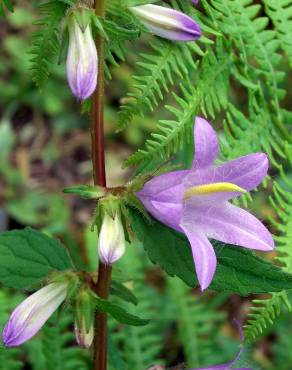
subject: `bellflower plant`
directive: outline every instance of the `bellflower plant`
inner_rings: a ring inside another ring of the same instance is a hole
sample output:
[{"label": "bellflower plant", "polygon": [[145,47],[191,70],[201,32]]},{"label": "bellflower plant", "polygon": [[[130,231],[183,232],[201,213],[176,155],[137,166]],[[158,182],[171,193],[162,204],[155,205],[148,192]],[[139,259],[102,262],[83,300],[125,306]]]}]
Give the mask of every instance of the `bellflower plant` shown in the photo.
[{"label": "bellflower plant", "polygon": [[13,312],[10,317],[10,318],[3,331],[3,341],[5,346],[10,347],[18,346],[32,338],[41,328],[50,317],[62,303],[65,299],[67,295],[67,290],[68,284],[64,282],[54,282],[42,288],[23,301]]},{"label": "bellflower plant", "polygon": [[164,7],[150,4],[132,7],[130,9],[151,32],[158,36],[174,41],[193,41],[200,37],[201,33],[200,26],[190,17],[179,11]]},{"label": "bellflower plant", "polygon": [[195,121],[194,132],[194,141],[195,149],[192,167],[188,170],[175,171],[158,176],[146,183],[142,190],[137,193],[147,210],[157,219],[168,226],[186,235],[190,243],[198,279],[201,289],[205,290],[210,285],[216,270],[216,256],[212,245],[208,239],[214,239],[227,243],[263,251],[270,251],[275,247],[271,234],[259,220],[248,212],[230,203],[229,200],[237,197],[259,185],[267,173],[269,163],[267,156],[263,153],[256,153],[241,157],[220,165],[214,163],[218,156],[219,148],[215,131],[205,119],[197,117]]},{"label": "bellflower plant", "polygon": [[[112,368],[138,370],[157,364],[152,370],[163,370],[176,363],[193,370],[235,370],[242,348],[232,361],[226,362],[225,352],[219,351],[206,362],[219,364],[198,369],[208,348],[211,352],[221,340],[229,354],[230,340],[223,339],[228,328],[223,322],[231,311],[228,306],[229,294],[243,296],[235,310],[241,316],[249,309],[244,327],[246,344],[257,340],[281,313],[283,302],[291,309],[288,292],[292,289],[291,243],[292,187],[289,179],[292,154],[291,126],[288,121],[291,116],[285,95],[285,78],[292,60],[291,7],[287,1],[191,0],[145,4],[145,0],[56,0],[32,1],[33,15],[37,28],[31,38],[26,22],[16,22],[19,16],[3,18],[1,61],[8,76],[0,79],[0,95],[4,102],[0,107],[0,226],[0,281],[1,318],[8,311],[12,313],[3,330],[3,345],[0,355],[5,370],[55,367],[105,370]],[[265,367],[266,348],[273,348],[273,361],[279,369],[290,367],[285,357],[277,358],[278,347],[285,353],[285,326],[276,326],[260,356],[253,356],[255,363],[259,357]],[[238,204],[261,210],[263,218],[271,220],[281,252],[281,268],[270,260],[250,251],[271,251],[274,247],[272,235],[263,223]],[[220,161],[217,133],[206,119],[197,116],[193,127],[192,117],[197,115],[223,117],[224,155],[234,160]],[[13,66],[14,45],[25,45],[28,39],[32,40],[29,62],[32,79],[43,92],[42,99],[33,91],[26,71],[27,61],[20,49]],[[40,285],[44,286],[13,309],[13,291],[28,291]],[[161,160],[166,161],[179,154],[183,169],[169,170],[156,166]],[[66,64],[67,80],[75,99],[70,98],[64,75],[52,66],[63,58],[68,43]],[[268,172],[269,160],[262,150],[268,154],[272,165],[268,186],[258,192],[255,201],[249,192],[262,182]],[[14,0],[0,0],[0,17],[13,10]],[[140,142],[143,146],[125,159],[124,165],[130,167],[122,174],[117,163]],[[60,305],[61,320],[51,320],[40,336],[35,336]],[[31,227],[7,231],[10,217]],[[152,323],[147,327],[149,316],[160,316],[162,312],[167,324]],[[196,277],[201,291],[211,287],[215,293],[202,295],[194,288]],[[146,118],[142,136],[133,122],[141,122]],[[73,201],[63,202],[58,183],[66,196],[75,197]],[[21,345],[33,337],[34,343],[15,350],[9,348]],[[187,144],[194,131],[194,152]],[[64,175],[52,182],[47,180],[62,173],[65,168]],[[125,132],[114,140],[115,129]],[[185,160],[194,157],[192,165],[186,166]],[[32,128],[27,139],[26,124]],[[90,157],[92,164],[92,177],[88,167]],[[9,40],[9,31],[13,34],[13,44]],[[200,4],[200,11],[195,12],[195,4]],[[170,94],[175,106],[169,106]],[[56,127],[55,121],[61,122],[61,129]],[[79,184],[68,184],[71,178]]]},{"label": "bellflower plant", "polygon": [[93,38],[90,24],[81,25],[74,15],[74,12],[70,17],[68,25],[69,35],[69,45],[67,57],[67,74],[68,82],[73,94],[80,100],[84,100],[90,97],[96,88],[98,68],[98,57],[96,47]]}]

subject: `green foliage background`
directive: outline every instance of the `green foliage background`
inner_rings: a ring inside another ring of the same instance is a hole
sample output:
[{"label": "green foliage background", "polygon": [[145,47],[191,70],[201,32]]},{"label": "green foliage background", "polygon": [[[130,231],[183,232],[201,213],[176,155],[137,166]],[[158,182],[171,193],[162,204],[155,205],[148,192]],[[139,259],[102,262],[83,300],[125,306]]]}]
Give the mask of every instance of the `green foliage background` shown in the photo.
[{"label": "green foliage background", "polygon": [[[108,21],[103,26],[109,38],[106,49],[107,57],[106,131],[108,184],[112,186],[123,184],[134,170],[131,165],[140,166],[141,171],[152,169],[174,155],[176,164],[186,166],[192,160],[192,120],[197,113],[211,120],[219,133],[223,160],[258,151],[264,151],[270,156],[271,168],[264,185],[241,201],[241,205],[250,209],[268,224],[277,241],[277,251],[266,258],[275,259],[288,272],[292,273],[292,179],[291,114],[292,18],[292,0],[202,0],[199,7],[194,8],[189,1],[170,1],[173,7],[182,9],[201,24],[204,35],[198,42],[183,44],[171,43],[145,34],[140,38],[140,27],[125,9],[125,2],[108,1]],[[80,115],[79,105],[72,97],[66,83],[64,65],[66,46],[60,39],[60,22],[70,1],[38,2],[18,1],[13,10],[10,0],[0,0],[0,12],[6,16],[0,19],[0,225],[3,230],[32,226],[60,238],[68,245],[75,264],[93,270],[96,266],[96,239],[87,226],[93,211],[91,203],[60,194],[63,187],[91,182],[89,119],[87,114]],[[172,366],[185,362],[188,367],[205,366],[230,360],[238,349],[238,334],[231,324],[234,316],[242,322],[248,317],[245,328],[246,350],[239,365],[268,370],[291,370],[291,292],[285,291],[267,296],[243,298],[225,293],[200,295],[176,278],[167,277],[158,267],[151,265],[140,245],[131,245],[115,269],[127,275],[124,279],[139,299],[139,304],[129,311],[151,319],[147,327],[127,327],[111,321],[110,356],[112,370],[145,370],[153,364]],[[71,315],[63,310],[62,317],[57,315],[37,337],[20,349],[7,350],[0,347],[0,368],[7,370],[30,368],[40,370],[61,369],[90,369],[90,355],[74,345]],[[2,328],[12,308],[23,298],[3,288],[0,292],[0,323]]]}]

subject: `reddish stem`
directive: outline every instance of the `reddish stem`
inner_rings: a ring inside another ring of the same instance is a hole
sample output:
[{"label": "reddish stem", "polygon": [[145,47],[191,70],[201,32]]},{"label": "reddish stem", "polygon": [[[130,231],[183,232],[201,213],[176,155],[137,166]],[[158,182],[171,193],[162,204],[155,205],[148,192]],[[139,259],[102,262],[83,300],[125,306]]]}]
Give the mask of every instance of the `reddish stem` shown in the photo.
[{"label": "reddish stem", "polygon": [[[98,55],[98,79],[96,91],[93,96],[92,109],[92,130],[91,134],[92,140],[92,151],[93,173],[94,183],[99,186],[106,187],[105,157],[104,136],[104,40],[102,36],[98,35],[96,40],[96,44]],[[93,370],[107,370],[107,314],[97,312],[95,320],[95,332],[94,347]],[[109,292],[111,277],[111,266],[107,266],[100,262],[98,272],[98,279],[96,284],[94,287],[95,292],[103,299],[107,299]],[[96,0],[94,3],[94,7],[98,16],[104,16],[105,10],[104,0]]]}]

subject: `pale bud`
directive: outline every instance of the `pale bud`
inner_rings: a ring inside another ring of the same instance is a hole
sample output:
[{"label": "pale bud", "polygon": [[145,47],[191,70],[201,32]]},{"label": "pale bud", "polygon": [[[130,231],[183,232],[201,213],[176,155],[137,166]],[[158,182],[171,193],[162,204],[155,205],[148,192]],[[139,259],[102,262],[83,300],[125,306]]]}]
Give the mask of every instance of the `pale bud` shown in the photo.
[{"label": "pale bud", "polygon": [[93,38],[90,24],[87,24],[83,29],[76,19],[76,18],[72,16],[69,22],[68,28],[69,32],[69,47],[67,57],[67,76],[69,84],[73,94],[79,99],[84,100],[91,96],[95,89],[97,84],[98,62],[97,50]]},{"label": "pale bud", "polygon": [[130,9],[151,32],[158,36],[175,41],[190,41],[195,40],[201,36],[201,31],[199,25],[190,17],[179,11],[170,8],[149,4],[132,7]]},{"label": "pale bud", "polygon": [[102,222],[101,229],[99,235],[98,246],[100,259],[104,264],[108,265],[112,265],[116,261],[121,258],[125,251],[125,238],[123,226],[118,212],[112,217],[105,212]]},{"label": "pale bud", "polygon": [[66,298],[68,289],[68,283],[62,282],[54,282],[42,288],[27,298],[20,304],[16,308],[11,315],[10,318],[3,331],[3,341],[5,346],[10,347],[18,346],[30,339],[39,331],[44,324]]},{"label": "pale bud", "polygon": [[76,310],[75,325],[74,325],[76,340],[79,345],[84,348],[89,348],[93,342],[94,334],[94,316],[93,311],[94,313],[93,306],[91,300],[91,296],[90,292],[86,289],[80,290],[78,295],[76,299]]},{"label": "pale bud", "polygon": [[89,348],[92,344],[94,336],[94,329],[93,322],[91,325],[89,329],[90,330],[87,330],[84,318],[81,322],[75,321],[75,323],[74,327],[76,340],[79,346],[80,346],[84,348]]}]

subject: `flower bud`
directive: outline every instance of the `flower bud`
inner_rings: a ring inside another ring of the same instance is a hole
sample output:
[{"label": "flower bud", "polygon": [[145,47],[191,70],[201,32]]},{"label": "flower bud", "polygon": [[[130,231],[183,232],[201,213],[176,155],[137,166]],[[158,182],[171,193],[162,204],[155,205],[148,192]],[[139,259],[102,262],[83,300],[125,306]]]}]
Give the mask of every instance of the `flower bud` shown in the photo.
[{"label": "flower bud", "polygon": [[132,7],[130,9],[151,32],[159,36],[170,40],[177,41],[190,41],[195,40],[201,36],[201,31],[199,25],[190,17],[179,11],[164,7],[150,4]]},{"label": "flower bud", "polygon": [[69,84],[73,94],[79,99],[84,100],[91,96],[96,87],[97,81],[97,77],[98,59],[96,47],[92,36],[91,27],[89,23],[82,28],[74,16],[72,16],[69,21],[68,29],[69,31],[69,45],[67,57],[67,76]]},{"label": "flower bud", "polygon": [[125,238],[123,226],[120,217],[119,213],[118,211],[114,213],[114,216],[110,216],[106,211],[104,214],[100,231],[99,235],[98,246],[100,259],[103,263],[107,265],[111,265],[120,258],[124,254],[125,250]]},{"label": "flower bud", "polygon": [[62,282],[54,282],[42,288],[23,301],[13,312],[10,317],[10,318],[3,331],[3,341],[6,347],[15,347],[25,342],[34,336],[65,299],[67,295],[68,283]]},{"label": "flower bud", "polygon": [[93,342],[94,334],[94,314],[93,307],[90,294],[87,289],[80,291],[77,297],[76,302],[76,310],[75,327],[75,332],[76,340],[79,345],[84,348],[89,348]]},{"label": "flower bud", "polygon": [[84,319],[80,320],[82,321],[75,321],[74,329],[75,333],[76,340],[79,346],[88,349],[92,344],[94,337],[94,327],[93,323],[92,321],[91,326],[87,330]]}]

